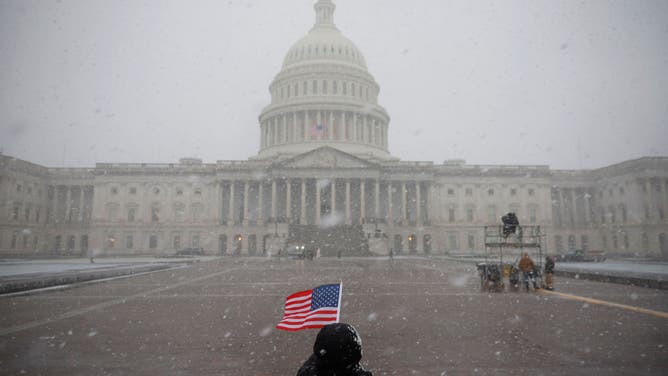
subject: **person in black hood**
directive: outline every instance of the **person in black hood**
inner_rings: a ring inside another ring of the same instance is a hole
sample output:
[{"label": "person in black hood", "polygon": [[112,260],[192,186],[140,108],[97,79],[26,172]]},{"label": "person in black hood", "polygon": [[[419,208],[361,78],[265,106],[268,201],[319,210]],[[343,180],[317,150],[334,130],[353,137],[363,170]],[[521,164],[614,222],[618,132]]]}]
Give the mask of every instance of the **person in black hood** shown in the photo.
[{"label": "person in black hood", "polygon": [[365,370],[359,363],[362,357],[362,342],[360,337],[355,328],[348,324],[340,323],[323,326],[317,335],[313,349],[313,353],[298,371],[297,376],[372,376],[371,372]]}]

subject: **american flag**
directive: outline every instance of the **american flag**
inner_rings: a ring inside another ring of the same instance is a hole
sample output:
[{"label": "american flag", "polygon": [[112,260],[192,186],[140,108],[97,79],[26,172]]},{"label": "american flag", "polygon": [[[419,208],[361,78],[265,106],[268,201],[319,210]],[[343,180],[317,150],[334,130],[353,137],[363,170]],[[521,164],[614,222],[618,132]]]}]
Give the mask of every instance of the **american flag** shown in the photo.
[{"label": "american flag", "polygon": [[275,328],[288,331],[296,331],[311,328],[320,328],[328,324],[337,323],[339,319],[341,298],[342,284],[331,284],[319,286],[311,290],[301,291],[288,296],[285,304],[284,315],[281,321],[277,325]]},{"label": "american flag", "polygon": [[309,130],[309,134],[313,137],[324,136],[327,132],[327,124],[323,122],[319,123],[315,123],[311,126]]}]

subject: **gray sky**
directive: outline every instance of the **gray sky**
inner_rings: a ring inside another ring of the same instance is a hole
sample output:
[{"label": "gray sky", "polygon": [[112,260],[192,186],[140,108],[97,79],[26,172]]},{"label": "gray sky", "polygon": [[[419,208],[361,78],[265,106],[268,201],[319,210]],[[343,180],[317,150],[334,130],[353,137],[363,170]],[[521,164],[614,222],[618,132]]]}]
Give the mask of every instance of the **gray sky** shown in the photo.
[{"label": "gray sky", "polygon": [[[548,164],[554,168],[594,168],[643,156],[668,155],[668,1],[560,1],[336,0],[335,22],[341,31],[358,45],[381,89],[379,101],[391,115],[389,145],[392,154],[402,159],[441,162],[446,159],[464,159],[469,163],[496,164]],[[268,87],[290,46],[307,33],[314,22],[313,0],[143,1],[81,0],[0,0],[0,146],[5,154],[48,166],[93,166],[95,162],[176,162],[180,157],[197,156],[210,163],[219,160],[246,160],[259,150],[258,114],[269,101]]]}]

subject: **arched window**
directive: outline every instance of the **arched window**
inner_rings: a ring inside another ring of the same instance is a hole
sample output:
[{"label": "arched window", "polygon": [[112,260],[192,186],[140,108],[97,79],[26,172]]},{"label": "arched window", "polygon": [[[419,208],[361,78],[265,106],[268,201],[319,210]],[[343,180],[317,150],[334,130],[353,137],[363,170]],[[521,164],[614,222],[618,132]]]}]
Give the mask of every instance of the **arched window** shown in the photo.
[{"label": "arched window", "polygon": [[427,234],[428,235],[424,235],[423,240],[423,244],[424,252],[427,254],[431,253],[432,249],[432,242],[431,235]]},{"label": "arched window", "polygon": [[224,234],[220,234],[218,240],[218,250],[220,255],[225,255],[227,252],[227,236]]},{"label": "arched window", "polygon": [[396,254],[401,254],[403,251],[403,239],[401,235],[395,235],[394,238],[394,244],[392,252]]},{"label": "arched window", "polygon": [[251,234],[248,238],[248,245],[249,255],[255,255],[257,252],[257,237],[255,234]]},{"label": "arched window", "polygon": [[242,250],[243,238],[243,236],[239,234],[236,234],[234,238],[234,254],[236,255],[240,255]]}]

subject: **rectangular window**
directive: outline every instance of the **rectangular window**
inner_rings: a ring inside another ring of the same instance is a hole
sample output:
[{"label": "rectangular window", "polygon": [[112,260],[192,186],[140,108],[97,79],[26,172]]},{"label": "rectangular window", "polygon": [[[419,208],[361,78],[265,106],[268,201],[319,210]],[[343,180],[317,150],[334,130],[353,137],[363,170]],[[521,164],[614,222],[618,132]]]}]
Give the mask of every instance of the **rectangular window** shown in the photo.
[{"label": "rectangular window", "polygon": [[130,208],[128,211],[128,216],[127,221],[131,223],[135,221],[136,208]]},{"label": "rectangular window", "polygon": [[472,196],[472,188],[466,188],[465,191],[465,195],[468,196]]},{"label": "rectangular window", "polygon": [[131,235],[127,235],[126,238],[126,248],[129,249],[133,249],[133,236]]},{"label": "rectangular window", "polygon": [[135,194],[137,193],[137,188],[135,187],[130,187],[129,189],[129,193],[134,195]]},{"label": "rectangular window", "polygon": [[154,207],[152,208],[151,209],[151,222],[155,223],[159,222],[159,208]]},{"label": "rectangular window", "polygon": [[555,238],[555,247],[558,252],[563,252],[564,248],[562,237],[561,235],[556,235]]},{"label": "rectangular window", "polygon": [[448,221],[451,223],[455,222],[455,209],[453,208],[449,208],[448,213]]},{"label": "rectangular window", "polygon": [[517,194],[517,189],[513,188],[510,191],[510,195],[512,196],[516,196]]},{"label": "rectangular window", "polygon": [[200,245],[200,235],[193,235],[192,238],[192,247],[194,248],[198,248]]},{"label": "rectangular window", "polygon": [[19,233],[16,232],[12,233],[11,243],[10,248],[15,250],[17,241],[18,234]]},{"label": "rectangular window", "polygon": [[152,249],[156,249],[158,245],[158,240],[157,235],[153,234],[149,236],[149,248]]},{"label": "rectangular window", "polygon": [[454,189],[452,188],[448,188],[447,191],[448,196],[454,196],[455,192],[454,194]]},{"label": "rectangular window", "polygon": [[457,234],[455,233],[451,233],[448,235],[449,245],[449,250],[456,250],[458,249],[457,238]]},{"label": "rectangular window", "polygon": [[537,208],[535,207],[530,207],[529,210],[529,219],[530,223],[536,223],[537,221]]},{"label": "rectangular window", "polygon": [[179,235],[174,235],[173,238],[173,247],[175,250],[179,250],[181,247],[181,236]]},{"label": "rectangular window", "polygon": [[496,209],[494,205],[490,205],[489,207],[488,205],[488,221],[489,223],[493,223],[497,222]]},{"label": "rectangular window", "polygon": [[469,223],[473,223],[474,219],[474,212],[473,208],[467,208],[466,214],[467,216],[467,222]]},{"label": "rectangular window", "polygon": [[589,246],[588,241],[589,243],[588,236],[586,235],[581,235],[581,248],[586,251],[587,249],[588,251]]},{"label": "rectangular window", "polygon": [[19,214],[20,209],[19,206],[15,206],[13,207],[12,216],[12,220],[18,220]]},{"label": "rectangular window", "polygon": [[469,250],[473,250],[475,247],[475,235],[473,234],[468,234],[468,246]]}]

